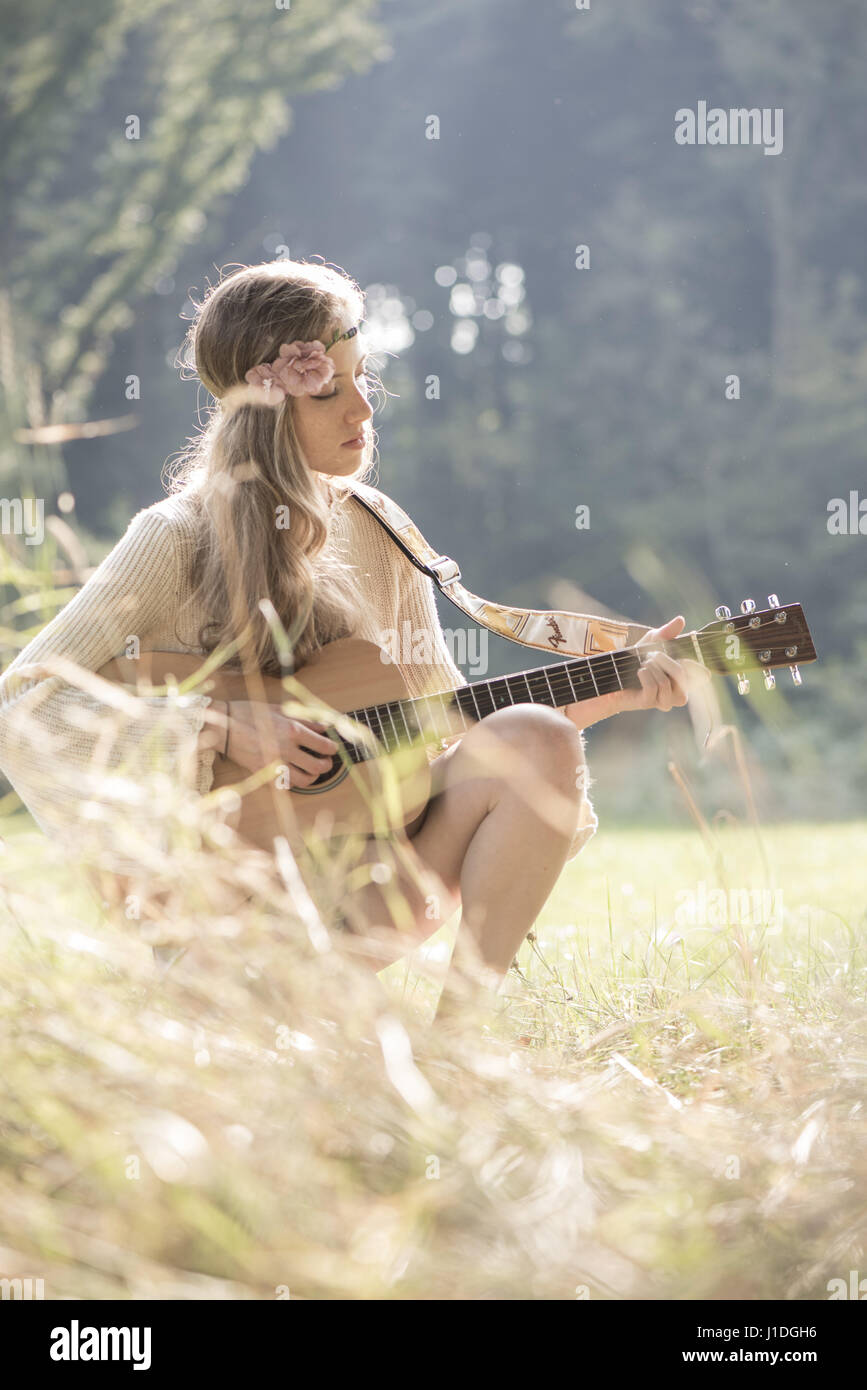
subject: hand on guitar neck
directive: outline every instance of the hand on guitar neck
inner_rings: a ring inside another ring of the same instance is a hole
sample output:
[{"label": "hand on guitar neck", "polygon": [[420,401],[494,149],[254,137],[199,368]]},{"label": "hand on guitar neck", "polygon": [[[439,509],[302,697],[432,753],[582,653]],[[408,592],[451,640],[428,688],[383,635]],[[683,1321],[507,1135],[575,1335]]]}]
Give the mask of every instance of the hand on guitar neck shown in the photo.
[{"label": "hand on guitar neck", "polygon": [[[665,712],[687,704],[691,683],[697,678],[705,682],[710,677],[697,662],[676,660],[664,651],[653,651],[643,662],[638,674],[640,688],[617,690],[596,698],[565,706],[563,711],[579,729],[584,729],[606,717],[631,710],[658,709]],[[678,615],[658,628],[650,630],[635,644],[638,649],[674,639],[681,633],[685,625],[685,617]]]}]

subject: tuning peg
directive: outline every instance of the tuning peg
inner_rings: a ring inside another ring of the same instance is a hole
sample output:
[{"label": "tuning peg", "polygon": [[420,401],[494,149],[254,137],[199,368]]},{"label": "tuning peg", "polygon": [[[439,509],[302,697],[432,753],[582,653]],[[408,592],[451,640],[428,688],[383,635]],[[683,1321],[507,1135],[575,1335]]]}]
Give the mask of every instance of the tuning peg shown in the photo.
[{"label": "tuning peg", "polygon": [[802,685],[802,677],[798,665],[790,665],[789,669],[792,675],[793,683],[797,686]]},{"label": "tuning peg", "polygon": [[749,693],[750,689],[750,683],[749,679],[745,673],[742,672],[737,674],[737,685],[738,693],[742,695]]},{"label": "tuning peg", "polygon": [[715,608],[715,616],[719,619],[726,619],[731,617],[731,611],[726,605],[721,605]]},{"label": "tuning peg", "polygon": [[771,608],[780,608],[780,602],[778,597],[775,593],[768,596],[768,606]]},{"label": "tuning peg", "polygon": [[754,600],[750,599],[744,599],[741,604],[741,613],[752,613],[756,607]]},{"label": "tuning peg", "polygon": [[775,677],[773,671],[768,670],[764,670],[763,673],[765,689],[770,690],[774,689],[776,684]]}]

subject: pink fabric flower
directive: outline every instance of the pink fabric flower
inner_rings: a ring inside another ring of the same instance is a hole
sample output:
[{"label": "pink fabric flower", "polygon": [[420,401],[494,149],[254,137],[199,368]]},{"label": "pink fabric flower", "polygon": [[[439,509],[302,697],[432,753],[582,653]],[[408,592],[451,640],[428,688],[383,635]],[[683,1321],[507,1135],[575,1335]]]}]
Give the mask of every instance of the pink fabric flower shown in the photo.
[{"label": "pink fabric flower", "polygon": [[334,374],[334,362],[326,354],[325,346],[320,340],[304,341],[298,340],[290,344],[281,344],[278,359],[269,364],[261,364],[245,372],[245,379],[250,385],[263,388],[270,402],[276,404],[288,395],[295,397],[318,393],[331,379]]}]

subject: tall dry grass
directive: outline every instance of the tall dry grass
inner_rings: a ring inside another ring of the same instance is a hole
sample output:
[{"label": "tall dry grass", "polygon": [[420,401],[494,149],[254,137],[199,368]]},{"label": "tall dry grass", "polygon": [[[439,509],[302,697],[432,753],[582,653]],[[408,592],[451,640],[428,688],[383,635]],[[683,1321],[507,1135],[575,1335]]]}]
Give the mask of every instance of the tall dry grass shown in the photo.
[{"label": "tall dry grass", "polygon": [[[44,1277],[46,1297],[109,1298],[824,1298],[828,1280],[864,1266],[866,1168],[864,1138],[864,949],[851,924],[824,915],[818,932],[800,911],[774,936],[761,927],[680,930],[670,916],[611,904],[611,877],[574,867],[509,976],[498,1013],[440,1034],[429,1023],[435,984],[398,965],[374,978],[326,922],[298,910],[297,896],[258,879],[255,863],[180,842],[165,867],[168,906],[162,923],[102,910],[82,872],[31,829],[6,834],[0,899],[2,1107],[0,1135],[0,1275]],[[694,843],[667,868],[668,886],[689,881]],[[168,940],[196,943],[171,963],[157,962],[152,947]],[[643,837],[644,856],[671,854],[659,834]],[[636,865],[635,835],[619,837],[621,861]]]}]

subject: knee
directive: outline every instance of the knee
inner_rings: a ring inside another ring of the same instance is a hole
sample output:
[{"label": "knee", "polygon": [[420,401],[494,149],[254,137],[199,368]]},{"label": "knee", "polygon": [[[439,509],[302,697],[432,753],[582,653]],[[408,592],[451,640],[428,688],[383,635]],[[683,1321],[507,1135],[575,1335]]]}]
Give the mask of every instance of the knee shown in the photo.
[{"label": "knee", "polygon": [[584,794],[587,778],[583,735],[569,719],[559,711],[543,706],[527,705],[496,711],[483,722],[490,734],[515,747],[544,779],[566,794],[573,794],[579,798]]}]

